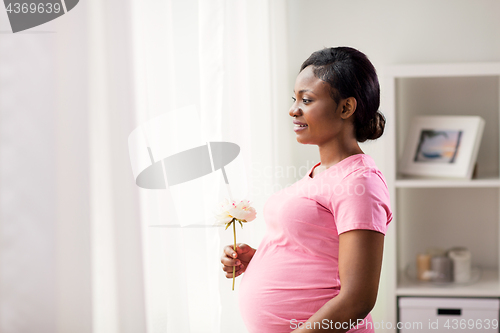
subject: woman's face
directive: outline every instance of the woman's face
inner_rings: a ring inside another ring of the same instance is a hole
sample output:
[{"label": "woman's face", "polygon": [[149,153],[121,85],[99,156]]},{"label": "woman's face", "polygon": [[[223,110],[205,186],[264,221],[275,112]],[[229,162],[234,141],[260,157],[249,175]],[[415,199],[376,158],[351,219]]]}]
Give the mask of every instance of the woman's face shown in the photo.
[{"label": "woman's face", "polygon": [[313,70],[313,66],[309,66],[300,72],[295,81],[293,103],[289,111],[289,115],[295,118],[293,122],[299,122],[308,126],[299,128],[299,125],[294,125],[297,141],[303,144],[310,144],[321,145],[337,139],[342,130],[344,121],[341,117],[341,109],[343,105],[343,100],[338,104],[334,101],[330,95],[331,85],[314,76]]}]

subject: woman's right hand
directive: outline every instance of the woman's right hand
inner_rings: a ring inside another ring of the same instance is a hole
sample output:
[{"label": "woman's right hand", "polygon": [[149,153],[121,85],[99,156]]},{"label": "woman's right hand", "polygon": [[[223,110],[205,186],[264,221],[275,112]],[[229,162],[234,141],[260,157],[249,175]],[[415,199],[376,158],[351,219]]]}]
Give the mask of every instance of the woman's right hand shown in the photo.
[{"label": "woman's right hand", "polygon": [[243,243],[237,243],[236,246],[236,251],[233,250],[233,245],[228,245],[224,247],[223,254],[221,258],[221,263],[223,264],[223,268],[222,268],[225,273],[226,278],[233,278],[233,266],[236,266],[235,273],[236,277],[240,275],[245,271],[254,255],[257,249],[254,249],[248,245]]}]

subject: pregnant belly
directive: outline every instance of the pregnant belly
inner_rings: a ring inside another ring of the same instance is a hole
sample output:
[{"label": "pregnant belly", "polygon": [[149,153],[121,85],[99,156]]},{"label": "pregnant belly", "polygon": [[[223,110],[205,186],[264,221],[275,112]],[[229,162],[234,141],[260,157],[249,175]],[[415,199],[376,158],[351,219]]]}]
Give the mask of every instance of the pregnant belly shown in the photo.
[{"label": "pregnant belly", "polygon": [[339,288],[335,267],[331,263],[317,262],[310,260],[297,259],[296,255],[291,258],[276,256],[275,252],[271,255],[264,255],[261,251],[260,256],[255,256],[244,274],[239,289],[239,300],[241,315],[249,332],[270,333],[290,332],[298,321],[305,321],[316,312],[327,302],[338,294]]}]

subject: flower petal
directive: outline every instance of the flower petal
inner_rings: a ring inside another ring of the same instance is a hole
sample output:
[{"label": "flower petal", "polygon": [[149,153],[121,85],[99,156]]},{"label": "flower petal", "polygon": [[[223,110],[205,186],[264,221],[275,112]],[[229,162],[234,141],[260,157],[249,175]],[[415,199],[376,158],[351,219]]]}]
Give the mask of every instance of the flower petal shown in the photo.
[{"label": "flower petal", "polygon": [[221,225],[229,223],[233,218],[237,219],[241,222],[248,222],[254,220],[256,217],[256,210],[250,206],[250,201],[245,199],[237,203],[234,201],[226,198],[221,202],[220,202],[217,208],[213,213],[214,213],[217,225]]}]

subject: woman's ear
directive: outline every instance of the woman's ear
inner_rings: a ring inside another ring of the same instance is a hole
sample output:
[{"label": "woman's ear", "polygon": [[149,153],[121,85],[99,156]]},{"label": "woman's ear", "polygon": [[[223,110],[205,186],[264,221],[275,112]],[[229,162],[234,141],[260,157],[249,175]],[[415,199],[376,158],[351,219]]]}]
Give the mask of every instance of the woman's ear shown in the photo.
[{"label": "woman's ear", "polygon": [[341,115],[342,120],[343,119],[347,119],[353,115],[356,109],[357,103],[356,99],[353,97],[349,97],[344,100],[343,107]]}]

